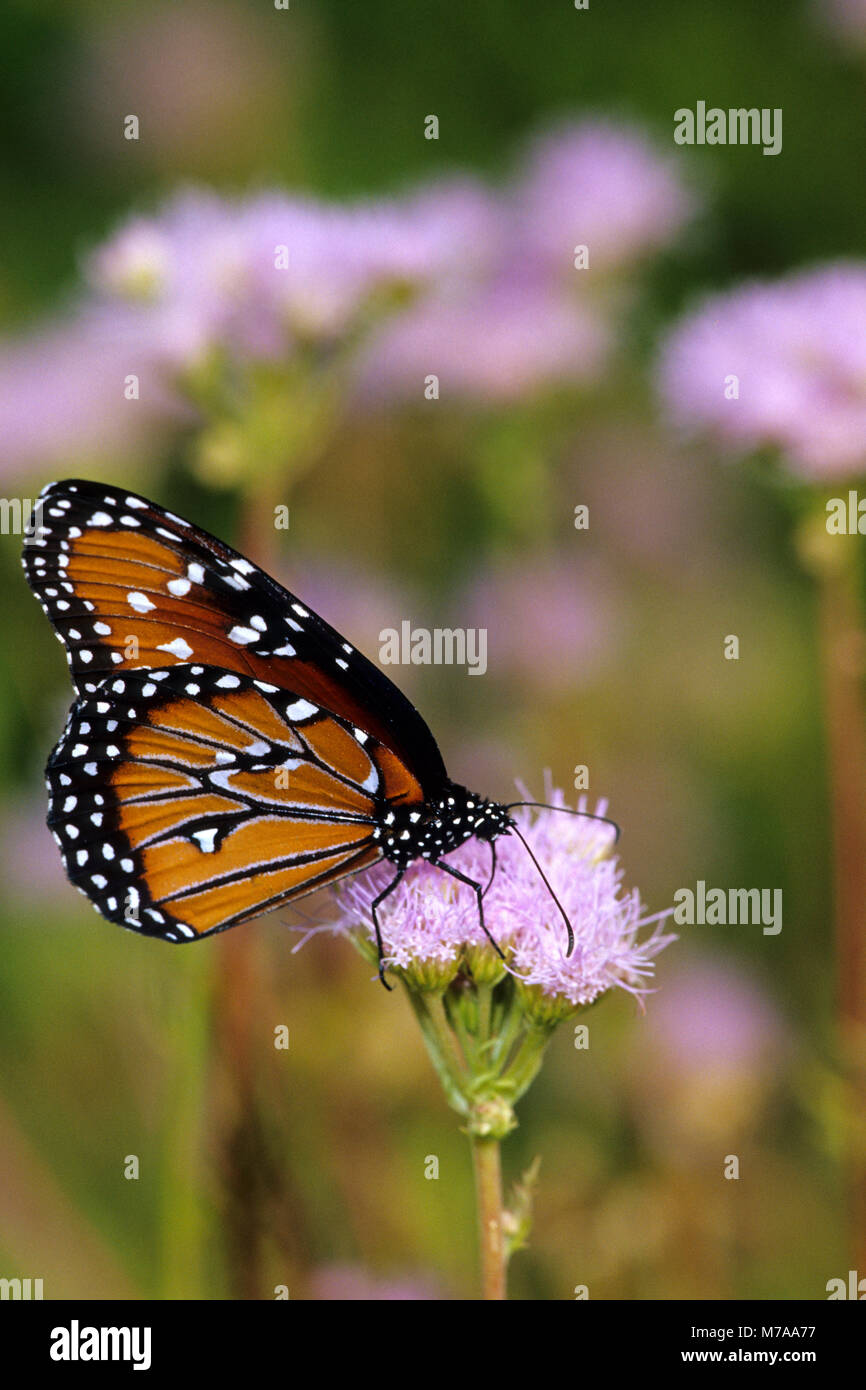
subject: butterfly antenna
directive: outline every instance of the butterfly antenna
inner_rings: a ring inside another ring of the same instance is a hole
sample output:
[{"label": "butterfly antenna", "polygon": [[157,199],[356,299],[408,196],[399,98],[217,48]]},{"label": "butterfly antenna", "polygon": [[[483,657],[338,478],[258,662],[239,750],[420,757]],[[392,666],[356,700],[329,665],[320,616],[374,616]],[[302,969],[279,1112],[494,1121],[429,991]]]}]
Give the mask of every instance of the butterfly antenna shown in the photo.
[{"label": "butterfly antenna", "polygon": [[566,956],[570,956],[573,952],[575,943],[573,928],[566,912],[550,883],[529,844],[516,824],[511,824],[510,829],[520,839],[538,871],[540,876],[557,907],[562,917],[566,927],[568,936],[568,942]]},{"label": "butterfly antenna", "polygon": [[614,829],[615,833],[614,843],[618,842],[621,832],[621,828],[615,821],[608,817],[585,811],[577,810],[567,807],[529,801],[520,801],[506,806],[505,810],[509,811],[519,807],[526,807],[549,810],[566,813],[594,820],[608,825]]}]

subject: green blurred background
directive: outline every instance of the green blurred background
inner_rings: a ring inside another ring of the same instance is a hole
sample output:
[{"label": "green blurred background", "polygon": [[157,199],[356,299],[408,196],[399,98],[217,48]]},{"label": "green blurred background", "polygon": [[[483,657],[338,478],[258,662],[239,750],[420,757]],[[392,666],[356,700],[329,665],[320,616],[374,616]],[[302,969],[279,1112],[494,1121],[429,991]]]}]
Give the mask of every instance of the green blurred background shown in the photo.
[{"label": "green blurred background", "polygon": [[[704,209],[686,237],[644,269],[613,368],[596,389],[489,413],[381,409],[342,421],[313,465],[283,486],[292,528],[277,538],[279,575],[373,657],[378,630],[404,619],[450,626],[481,576],[504,596],[484,680],[451,667],[393,671],[433,727],[454,777],[506,799],[519,776],[539,794],[544,768],[569,792],[577,763],[620,823],[627,879],[656,911],[693,883],[783,889],[784,931],[771,938],[755,927],[688,927],[661,958],[645,1017],[626,995],[589,1014],[591,1048],[580,1052],[564,1026],[504,1152],[510,1177],[543,1155],[533,1244],[512,1265],[512,1297],[561,1299],[585,1283],[592,1298],[816,1298],[849,1267],[840,1170],[842,1085],[834,1065],[832,910],[814,592],[797,563],[786,505],[757,467],[727,464],[667,434],[650,385],[654,348],[665,326],[700,289],[864,251],[860,177],[865,90],[863,57],[806,5],[623,1],[577,13],[568,3],[294,3],[287,14],[257,3],[13,3],[2,9],[6,120],[0,160],[0,314],[10,334],[63,306],[78,284],[80,257],[132,210],[149,210],[186,182],[239,193],[274,186],[334,197],[376,195],[455,169],[501,180],[525,137],[562,117],[626,117],[673,154],[673,110],[697,101],[784,108],[784,154],[772,159],[749,147],[678,151]],[[0,755],[4,879],[0,984],[0,1275],[44,1278],[46,1297],[270,1298],[281,1284],[295,1297],[474,1297],[476,1282],[472,1179],[466,1142],[440,1094],[404,998],[383,993],[347,943],[316,935],[297,955],[288,912],[184,952],[111,929],[65,883],[43,820],[42,767],[70,699],[63,659],[20,574],[16,537],[1,537]],[[100,475],[150,494],[256,554],[242,486],[214,489],[195,472],[183,437],[157,457],[99,465]],[[552,630],[531,664],[497,658],[515,589],[541,574],[538,603],[561,575],[584,626]],[[6,465],[5,495],[32,496],[57,469]],[[118,112],[137,111],[153,137],[132,146],[117,138]],[[740,635],[740,661],[721,659],[726,634]],[[422,139],[426,113],[440,115],[439,142]],[[573,507],[590,505],[590,531],[574,531]],[[725,1154],[740,1155],[740,1180],[723,1180]],[[274,1050],[273,1028],[288,1025],[290,1050]],[[124,1179],[125,1156],[140,1156],[140,1179]],[[424,1178],[429,1154],[439,1155],[439,1181]]]}]

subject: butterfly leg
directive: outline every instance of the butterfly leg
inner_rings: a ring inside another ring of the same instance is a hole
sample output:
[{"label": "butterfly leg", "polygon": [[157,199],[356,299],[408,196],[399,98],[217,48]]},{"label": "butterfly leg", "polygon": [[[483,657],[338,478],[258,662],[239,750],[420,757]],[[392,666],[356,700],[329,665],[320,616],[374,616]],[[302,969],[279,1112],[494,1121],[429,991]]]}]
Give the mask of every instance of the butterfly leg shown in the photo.
[{"label": "butterfly leg", "polygon": [[384,899],[388,897],[400,883],[405,873],[405,869],[400,869],[394,878],[374,900],[371,905],[371,913],[375,930],[378,955],[378,971],[380,982],[389,991],[393,988],[386,981],[384,971],[384,953],[380,927],[377,913],[377,909]]},{"label": "butterfly leg", "polygon": [[482,896],[486,896],[492,885],[495,877],[497,865],[497,860],[495,843],[492,839],[489,843],[491,851],[491,872],[487,883],[484,888]]},{"label": "butterfly leg", "polygon": [[480,925],[491,944],[501,959],[505,961],[505,955],[485,924],[483,910],[483,898],[486,891],[480,883],[441,860],[432,860],[433,865],[459,881],[466,884],[472,888],[476,895]]}]

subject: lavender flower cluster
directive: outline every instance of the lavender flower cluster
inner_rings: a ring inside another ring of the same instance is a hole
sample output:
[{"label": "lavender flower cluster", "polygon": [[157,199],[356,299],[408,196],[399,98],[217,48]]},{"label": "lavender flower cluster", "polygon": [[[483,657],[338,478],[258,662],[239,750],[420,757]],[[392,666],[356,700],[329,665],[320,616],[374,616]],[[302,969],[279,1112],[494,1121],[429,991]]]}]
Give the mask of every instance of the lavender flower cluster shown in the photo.
[{"label": "lavender flower cluster", "polygon": [[[550,811],[516,810],[515,820],[574,927],[575,949],[569,957],[564,923],[547,886],[524,846],[512,834],[497,841],[497,871],[484,900],[486,926],[507,957],[528,1014],[545,1023],[592,1002],[611,988],[621,988],[639,997],[648,991],[655,956],[674,938],[663,930],[668,913],[646,916],[637,890],[624,891],[622,867],[611,853],[611,829],[594,820]],[[501,965],[480,925],[474,893],[425,861],[414,863],[402,883],[380,906],[380,919],[386,963],[406,974],[413,986],[443,989],[467,966],[472,976],[500,972]],[[343,926],[362,932],[372,947],[371,903],[394,875],[389,866],[380,866],[338,885],[334,891],[343,911]],[[448,862],[479,883],[490,877],[490,847],[474,838],[448,856]],[[551,791],[552,806],[566,807],[561,791]]]},{"label": "lavender flower cluster", "polygon": [[754,282],[708,298],[676,325],[663,348],[659,366],[660,393],[670,418],[685,431],[702,431],[734,455],[761,449],[779,452],[789,470],[800,479],[818,483],[863,473],[866,460],[866,266],[852,261],[811,268],[772,282]]},{"label": "lavender flower cluster", "polygon": [[[195,422],[201,397],[189,389],[218,360],[240,373],[261,366],[293,369],[310,358],[350,350],[345,392],[358,406],[407,395],[421,400],[426,375],[437,374],[448,394],[494,404],[561,383],[594,382],[607,362],[614,338],[615,311],[609,285],[676,238],[695,206],[669,157],[660,155],[641,132],[601,121],[561,127],[533,143],[513,178],[496,191],[469,177],[434,183],[402,196],[341,205],[278,191],[236,200],[199,190],[182,191],[152,216],[135,216],[85,259],[84,284],[65,316],[0,348],[0,423],[7,469],[57,455],[87,457],[135,450],[157,430]],[[589,268],[575,269],[575,247],[588,247]],[[129,376],[139,379],[132,391],[123,389]]]}]

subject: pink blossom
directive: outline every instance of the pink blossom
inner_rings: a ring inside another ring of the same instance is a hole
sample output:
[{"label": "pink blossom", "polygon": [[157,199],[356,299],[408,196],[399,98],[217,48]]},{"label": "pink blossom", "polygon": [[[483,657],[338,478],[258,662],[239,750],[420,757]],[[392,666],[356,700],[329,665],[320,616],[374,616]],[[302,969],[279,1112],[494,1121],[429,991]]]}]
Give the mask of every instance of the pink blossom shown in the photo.
[{"label": "pink blossom", "polygon": [[[193,412],[165,385],[161,361],[152,344],[140,341],[131,315],[90,309],[87,313],[0,347],[0,436],[3,440],[3,467],[8,472],[22,465],[41,465],[51,458],[61,459],[71,471],[76,458],[86,462],[141,451],[162,423],[188,419]],[[127,377],[138,376],[138,399],[127,397]]]},{"label": "pink blossom", "polygon": [[661,993],[648,1021],[645,1042],[664,1055],[664,1066],[682,1072],[701,1073],[713,1065],[754,1070],[764,1067],[778,1057],[786,1038],[784,1026],[775,1006],[759,984],[736,965],[702,957],[675,969]]},{"label": "pink blossom", "polygon": [[519,240],[528,254],[554,269],[573,276],[574,246],[587,245],[590,268],[613,268],[635,262],[670,245],[696,209],[696,199],[684,184],[677,161],[662,154],[640,129],[602,120],[563,125],[540,136],[529,147],[521,177],[514,190]]},{"label": "pink blossom", "polygon": [[527,556],[521,564],[512,564],[502,571],[496,567],[480,571],[464,593],[460,609],[466,624],[487,629],[489,670],[494,676],[509,675],[552,692],[587,686],[608,666],[622,629],[621,614],[610,575],[585,561],[576,561],[570,556]]},{"label": "pink blossom", "polygon": [[739,452],[768,448],[780,451],[792,473],[812,481],[830,480],[863,472],[866,457],[866,264],[839,263],[796,274],[775,282],[755,282],[709,298],[677,325],[663,346],[659,367],[660,395],[673,423],[684,430],[705,431],[727,450]]},{"label": "pink blossom", "polygon": [[431,297],[384,327],[370,345],[362,360],[357,394],[361,400],[375,401],[384,396],[401,395],[423,401],[427,376],[436,375],[441,398],[479,398],[494,404],[517,399],[554,385],[594,383],[600,375],[610,348],[610,331],[601,314],[588,303],[571,302],[546,283],[503,281],[454,296]]},{"label": "pink blossom", "polygon": [[[497,867],[494,882],[484,898],[485,925],[502,949],[510,948],[512,973],[527,987],[574,1007],[591,1002],[614,986],[640,996],[648,991],[654,956],[674,938],[663,933],[664,914],[646,917],[638,891],[623,889],[624,871],[610,851],[612,830],[597,821],[554,811],[517,809],[514,817],[570,919],[575,935],[575,950],[568,956],[565,923],[526,849],[513,834],[496,841]],[[404,970],[429,965],[455,968],[468,947],[488,948],[472,890],[423,860],[410,867],[403,882],[379,908],[385,960]],[[394,876],[393,867],[384,863],[337,886],[334,892],[344,912],[342,927],[360,926],[371,943],[375,941],[370,911],[373,900]],[[491,847],[473,838],[447,857],[447,862],[485,885],[491,873]],[[566,806],[560,791],[549,797],[554,805]]]}]

